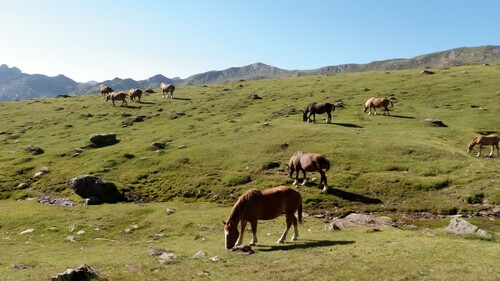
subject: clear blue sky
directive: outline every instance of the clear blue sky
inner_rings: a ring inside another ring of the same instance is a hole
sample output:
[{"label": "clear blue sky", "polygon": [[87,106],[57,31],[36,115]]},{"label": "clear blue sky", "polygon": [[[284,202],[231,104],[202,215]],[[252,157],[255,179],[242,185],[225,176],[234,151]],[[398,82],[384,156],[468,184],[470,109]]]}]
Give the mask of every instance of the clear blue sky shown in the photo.
[{"label": "clear blue sky", "polygon": [[63,74],[77,81],[84,82],[91,80],[101,81],[117,77],[141,80],[157,74],[185,78],[194,74],[260,62],[285,69],[313,69],[325,66],[349,63],[363,63],[394,58],[410,58],[418,55],[460,47],[469,47],[485,45],[500,45],[500,0],[322,0],[187,0],[169,1],[137,0],[2,0],[0,6],[0,64],[17,67],[29,74],[39,73],[51,76]]}]

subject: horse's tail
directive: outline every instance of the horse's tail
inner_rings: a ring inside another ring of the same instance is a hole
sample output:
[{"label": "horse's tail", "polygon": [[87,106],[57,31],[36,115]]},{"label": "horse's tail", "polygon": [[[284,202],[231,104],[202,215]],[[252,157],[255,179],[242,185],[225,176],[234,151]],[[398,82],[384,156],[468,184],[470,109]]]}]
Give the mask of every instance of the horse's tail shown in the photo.
[{"label": "horse's tail", "polygon": [[303,224],[302,223],[302,199],[300,199],[300,201],[298,209],[298,219],[299,223]]}]

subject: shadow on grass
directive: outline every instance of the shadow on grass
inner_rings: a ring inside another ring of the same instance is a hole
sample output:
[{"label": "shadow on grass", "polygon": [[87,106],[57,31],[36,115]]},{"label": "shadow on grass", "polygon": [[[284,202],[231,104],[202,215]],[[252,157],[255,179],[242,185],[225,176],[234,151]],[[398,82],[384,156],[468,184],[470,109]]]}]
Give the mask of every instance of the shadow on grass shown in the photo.
[{"label": "shadow on grass", "polygon": [[178,100],[182,100],[191,101],[191,99],[189,98],[184,98],[174,97],[171,99]]},{"label": "shadow on grass", "polygon": [[157,104],[153,102],[147,102],[141,101],[137,103],[143,104],[147,104],[152,105]]},{"label": "shadow on grass", "polygon": [[295,242],[287,242],[286,244],[266,245],[256,245],[260,249],[257,251],[267,252],[276,251],[280,251],[298,249],[307,249],[321,247],[326,247],[338,245],[346,245],[355,243],[355,241],[343,241],[321,240],[299,240]]},{"label": "shadow on grass", "polygon": [[142,106],[127,105],[125,106],[123,106],[123,107],[131,109],[140,109],[141,107]]},{"label": "shadow on grass", "polygon": [[415,117],[411,116],[394,115],[389,115],[387,116],[396,118],[409,119],[416,119]]},{"label": "shadow on grass", "polygon": [[357,124],[343,123],[332,123],[330,124],[334,125],[350,128],[364,128],[363,126],[355,125]]},{"label": "shadow on grass", "polygon": [[379,204],[383,203],[382,201],[376,198],[372,198],[361,195],[355,193],[339,190],[340,189],[331,188],[327,193],[341,198],[346,200],[364,203],[365,204]]}]

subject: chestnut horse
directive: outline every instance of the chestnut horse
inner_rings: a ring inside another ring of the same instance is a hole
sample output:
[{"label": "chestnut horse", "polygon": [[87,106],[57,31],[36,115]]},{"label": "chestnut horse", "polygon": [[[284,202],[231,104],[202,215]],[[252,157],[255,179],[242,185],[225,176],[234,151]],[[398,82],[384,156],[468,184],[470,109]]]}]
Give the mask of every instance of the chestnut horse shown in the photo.
[{"label": "chestnut horse", "polygon": [[331,123],[331,112],[335,110],[335,106],[333,104],[327,103],[318,103],[314,102],[309,104],[305,107],[303,114],[303,119],[304,123],[306,121],[311,122],[311,114],[313,117],[313,121],[315,124],[315,114],[320,114],[327,113],[328,117],[326,118],[327,123]]},{"label": "chestnut horse", "polygon": [[129,94],[130,100],[131,102],[136,101],[140,103],[141,102],[142,90],[137,88],[133,88],[129,90]]},{"label": "chestnut horse", "polygon": [[475,157],[479,157],[481,154],[482,146],[487,145],[491,145],[491,150],[489,155],[487,156],[493,156],[494,149],[496,148],[497,154],[497,156],[500,156],[499,151],[499,145],[500,139],[498,136],[494,135],[490,135],[486,136],[479,136],[474,138],[469,144],[467,150],[468,153],[470,153],[475,145],[479,145],[479,151]]},{"label": "chestnut horse", "polygon": [[326,159],[324,155],[318,154],[308,153],[301,151],[297,151],[290,159],[288,165],[287,164],[290,179],[295,171],[295,180],[293,184],[294,186],[298,185],[299,172],[302,171],[303,175],[303,180],[302,187],[307,183],[306,171],[311,172],[317,171],[321,174],[320,187],[323,182],[323,191],[328,191],[329,189],[325,172],[330,169],[330,163],[328,159]]},{"label": "chestnut horse", "polygon": [[[224,225],[225,239],[225,249],[231,249],[242,244],[245,228],[248,221],[251,224],[253,237],[249,245],[255,245],[257,242],[257,220],[271,220],[285,214],[286,218],[286,229],[277,242],[282,244],[286,239],[287,234],[292,224],[294,227],[294,232],[291,241],[298,239],[297,219],[294,212],[298,212],[298,221],[302,224],[302,198],[299,192],[287,186],[279,186],[277,187],[261,191],[257,190],[251,190],[240,196],[231,211]],[[241,232],[238,232],[238,224],[241,220]]]},{"label": "chestnut horse", "polygon": [[168,98],[172,99],[173,98],[173,94],[175,89],[175,86],[171,84],[161,83],[160,86],[162,90],[162,98]]},{"label": "chestnut horse", "polygon": [[106,102],[111,99],[112,101],[113,106],[115,106],[115,101],[120,100],[122,101],[121,107],[122,106],[125,104],[129,105],[128,104],[126,100],[127,94],[122,92],[110,92],[112,93],[108,93],[106,97]]},{"label": "chestnut horse", "polygon": [[102,94],[101,99],[102,99],[110,93],[114,91],[112,88],[103,84],[100,84],[99,88],[100,90],[101,96]]},{"label": "chestnut horse", "polygon": [[370,115],[373,108],[374,112],[374,115],[376,115],[376,108],[380,108],[383,107],[384,111],[383,115],[385,116],[386,114],[389,115],[389,110],[388,106],[389,106],[393,107],[393,103],[392,99],[372,97],[368,99],[364,105],[364,111],[365,113],[368,109],[369,110],[368,115]]}]

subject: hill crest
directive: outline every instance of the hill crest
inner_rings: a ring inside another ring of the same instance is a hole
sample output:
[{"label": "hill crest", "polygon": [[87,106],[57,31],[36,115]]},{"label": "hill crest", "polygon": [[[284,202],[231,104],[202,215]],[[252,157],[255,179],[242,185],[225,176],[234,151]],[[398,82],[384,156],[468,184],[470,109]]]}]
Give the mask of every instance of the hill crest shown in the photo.
[{"label": "hill crest", "polygon": [[255,80],[329,74],[356,72],[415,69],[424,67],[441,68],[470,63],[495,63],[500,62],[500,46],[482,46],[478,47],[464,47],[416,56],[408,59],[401,58],[376,61],[365,64],[345,64],[323,67],[311,70],[287,70],[268,65],[260,62],[240,67],[233,67],[223,70],[214,70],[190,76],[184,79],[164,77],[161,73],[144,80],[136,81],[130,78],[124,79],[117,77],[111,80],[92,83],[79,83],[63,75],[52,77],[40,74],[26,74],[16,67],[9,68],[6,64],[0,65],[0,101],[18,100],[54,96],[65,94],[79,95],[98,92],[97,84],[103,83],[110,86],[116,90],[127,90],[131,88],[149,88],[158,87],[161,82],[169,83],[181,86],[198,85],[229,82],[241,80]]}]

